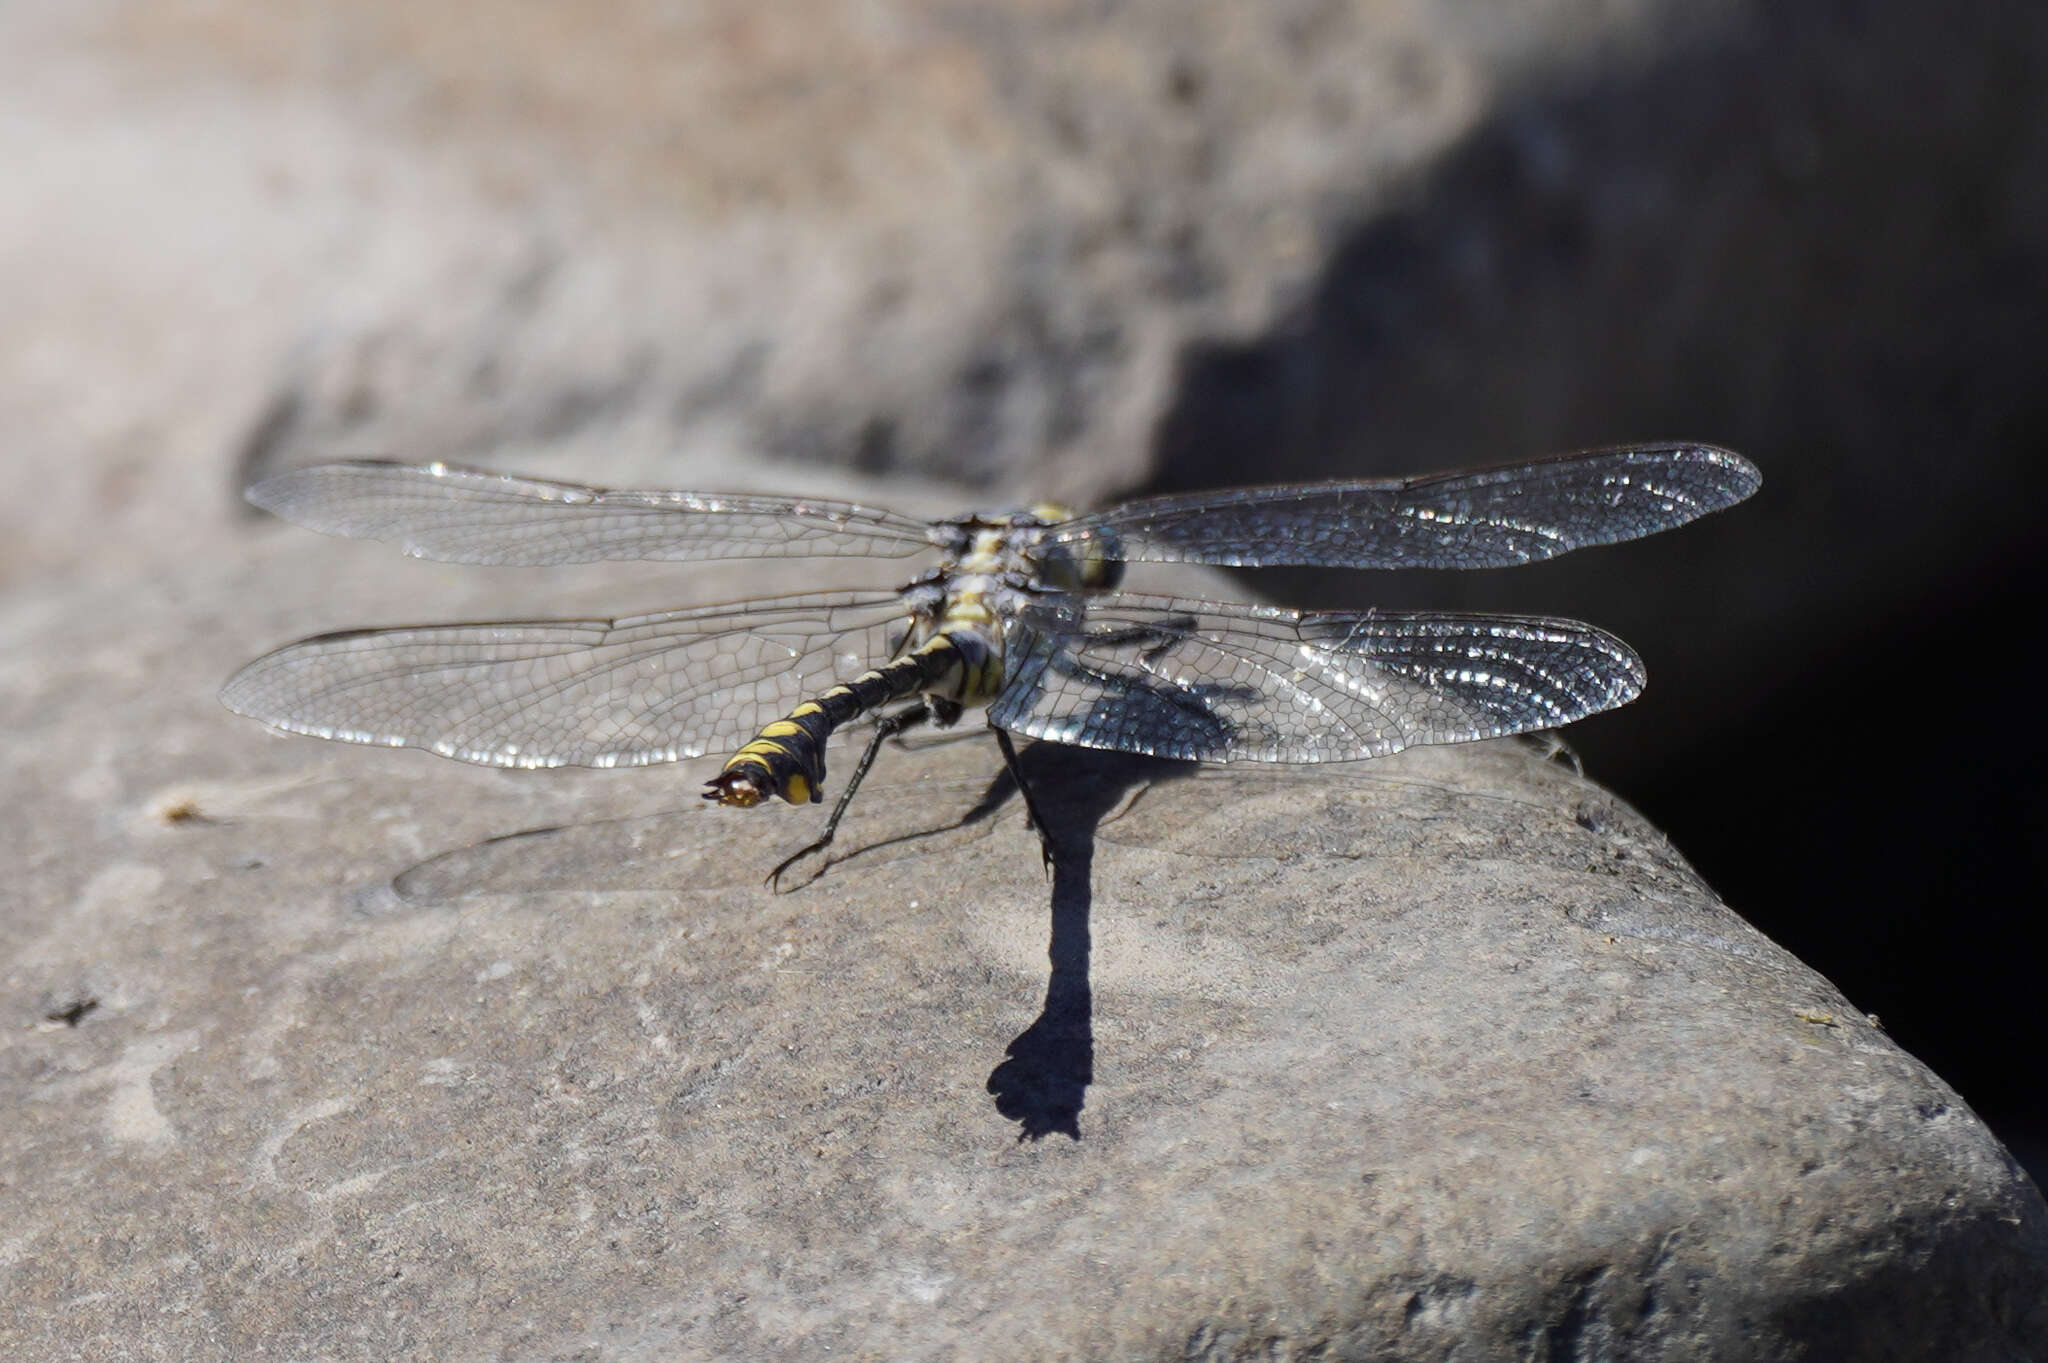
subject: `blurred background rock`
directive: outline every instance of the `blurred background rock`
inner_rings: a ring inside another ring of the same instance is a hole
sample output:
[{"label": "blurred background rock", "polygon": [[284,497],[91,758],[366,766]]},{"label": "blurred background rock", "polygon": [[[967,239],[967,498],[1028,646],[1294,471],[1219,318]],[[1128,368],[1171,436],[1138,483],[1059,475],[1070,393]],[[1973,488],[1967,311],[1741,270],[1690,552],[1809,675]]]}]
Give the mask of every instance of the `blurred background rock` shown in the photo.
[{"label": "blurred background rock", "polygon": [[1502,607],[1588,617],[1634,642],[1653,674],[1643,702],[1573,730],[1590,769],[1660,822],[1735,907],[1830,976],[1965,1094],[2040,1176],[2048,1157],[2034,928],[2048,874],[2048,741],[2025,712],[2039,621],[2048,240],[2048,10],[2012,4],[1437,0],[928,3],[310,3],[29,1],[0,8],[0,405],[0,589],[30,606],[54,575],[178,594],[181,561],[231,550],[240,484],[287,461],[372,454],[473,461],[600,482],[687,484],[706,461],[758,456],[760,484],[797,488],[808,466],[950,480],[969,504],[1452,468],[1651,437],[1693,437],[1739,448],[1767,471],[1757,502],[1683,534],[1514,573],[1419,580],[1262,578],[1256,586],[1288,601]]}]

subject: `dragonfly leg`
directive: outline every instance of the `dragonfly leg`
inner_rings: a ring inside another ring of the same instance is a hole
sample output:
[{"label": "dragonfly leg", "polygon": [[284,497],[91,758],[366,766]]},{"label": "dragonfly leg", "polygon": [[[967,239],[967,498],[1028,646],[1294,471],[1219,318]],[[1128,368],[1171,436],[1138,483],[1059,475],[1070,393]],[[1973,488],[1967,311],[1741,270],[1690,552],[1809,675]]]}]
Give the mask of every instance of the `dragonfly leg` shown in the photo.
[{"label": "dragonfly leg", "polygon": [[836,830],[883,744],[906,729],[925,722],[931,717],[930,704],[922,701],[878,720],[873,734],[834,807],[819,838],[777,864],[766,880],[779,891],[779,877],[796,863],[813,854],[822,852],[832,844]]},{"label": "dragonfly leg", "polygon": [[1581,758],[1560,733],[1552,728],[1527,732],[1517,735],[1518,740],[1536,755],[1538,761],[1555,762],[1568,767],[1578,776],[1583,777],[1586,772]]},{"label": "dragonfly leg", "polygon": [[1025,806],[1029,825],[1039,836],[1043,861],[1049,875],[1054,863],[1054,853],[1047,826],[1034,801],[1030,787],[1024,776],[1014,747],[1007,732],[995,727],[994,732],[1008,770]]}]

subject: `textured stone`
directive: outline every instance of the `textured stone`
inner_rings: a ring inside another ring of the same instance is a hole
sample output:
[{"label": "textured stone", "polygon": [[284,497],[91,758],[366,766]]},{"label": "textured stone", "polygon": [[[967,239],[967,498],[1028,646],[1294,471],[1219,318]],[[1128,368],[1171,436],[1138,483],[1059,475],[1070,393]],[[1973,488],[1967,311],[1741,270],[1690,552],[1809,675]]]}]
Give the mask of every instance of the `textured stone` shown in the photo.
[{"label": "textured stone", "polygon": [[[1346,231],[1397,179],[1458,138],[1503,90],[1596,57],[1631,62],[1711,27],[1734,6],[1564,1],[1499,9],[1384,3],[1069,5],[618,3],[598,23],[573,8],[375,1],[341,6],[173,3],[11,7],[0,17],[1,139],[21,210],[0,218],[13,323],[0,366],[28,371],[2,398],[25,424],[110,436],[151,408],[206,419],[205,440],[253,465],[343,450],[505,458],[543,450],[590,481],[627,482],[684,452],[743,450],[875,468],[915,468],[1085,501],[1136,483],[1187,343],[1260,331],[1307,290]],[[24,451],[72,506],[88,505],[92,480],[57,452]],[[131,383],[94,403],[59,405],[54,378],[89,369]],[[127,452],[121,478],[157,491],[158,450]],[[33,529],[5,552],[24,565],[66,553]]]},{"label": "textured stone", "polygon": [[[1902,273],[1935,227],[1884,208],[1891,183],[2021,242],[2025,195],[1969,192],[1989,171],[1945,149],[1995,93],[1918,60],[1955,99],[1885,98],[1924,138],[1838,138],[1895,66],[1819,26],[1794,45],[1759,31],[1772,98],[1725,100],[1727,66],[1670,64],[1735,6],[622,6],[602,25],[532,7],[12,6],[1,9],[0,422],[13,494],[0,502],[0,781],[12,814],[0,827],[0,1111],[0,1354],[8,1358],[994,1356],[2019,1359],[2045,1353],[2042,1203],[1966,1105],[1815,976],[1746,927],[1625,807],[1512,744],[1333,771],[1182,775],[1035,753],[1070,859],[1049,885],[985,740],[887,756],[825,879],[777,898],[758,879],[817,816],[705,810],[688,771],[510,774],[267,737],[211,702],[230,667],[295,632],[433,616],[633,609],[796,586],[794,572],[489,574],[416,563],[247,519],[232,498],[247,469],[312,453],[430,453],[609,481],[804,487],[946,512],[978,499],[732,459],[733,449],[927,468],[1081,497],[1140,478],[1147,447],[1222,481],[1349,467],[1395,396],[1462,418],[1447,463],[1636,433],[1571,428],[1592,392],[1687,368],[1688,310],[1821,298],[1845,279],[1964,330],[2010,287]],[[1688,572],[1678,599],[1611,565],[1548,577],[1544,605],[1641,632],[1662,619],[1650,700],[1709,732],[1719,617],[1770,611],[1774,651],[1811,622],[1749,532],[1739,580]],[[1813,388],[1837,416],[1891,381],[1812,385],[1794,344],[1701,371],[1752,411]],[[1803,236],[1849,253],[1782,256],[1748,295],[1705,266],[1740,225],[1813,201]],[[1660,147],[1719,147],[1714,113],[1771,124],[1782,181],[1692,177]],[[1648,136],[1629,98],[1502,117],[1507,102],[1592,66],[1667,102]],[[1441,198],[1358,232],[1479,125]],[[1566,368],[1557,318],[1626,340],[1609,367]],[[1926,51],[1986,38],[1944,17]],[[1311,345],[1267,330],[1305,305]],[[1671,298],[1641,327],[1643,280]]]},{"label": "textured stone", "polygon": [[[373,547],[221,518],[176,584],[13,595],[0,697],[11,889],[0,923],[0,987],[16,1016],[0,1044],[6,1357],[958,1357],[1781,1358],[2021,1359],[2042,1340],[2048,1210],[1968,1107],[1825,982],[1740,921],[1637,816],[1589,781],[1513,742],[1325,770],[1186,771],[1041,747],[1025,753],[1062,851],[1050,883],[986,738],[886,753],[826,875],[778,896],[760,878],[816,825],[818,812],[716,810],[695,799],[694,771],[496,773],[416,754],[271,738],[211,702],[225,663],[300,629],[402,618],[531,609],[532,580],[408,561]],[[724,596],[752,578],[733,569],[690,574],[693,590]]]}]

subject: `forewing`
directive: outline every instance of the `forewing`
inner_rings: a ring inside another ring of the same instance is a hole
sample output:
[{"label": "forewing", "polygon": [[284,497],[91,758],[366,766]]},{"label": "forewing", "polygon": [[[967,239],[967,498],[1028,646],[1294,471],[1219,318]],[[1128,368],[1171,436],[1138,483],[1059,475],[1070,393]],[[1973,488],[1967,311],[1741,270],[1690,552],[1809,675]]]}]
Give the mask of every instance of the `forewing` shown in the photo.
[{"label": "forewing", "polygon": [[1760,474],[1747,460],[1727,450],[1696,444],[1658,444],[1583,452],[1525,465],[1406,479],[1327,483],[1185,494],[1134,501],[1064,523],[1047,534],[1048,543],[1100,542],[1106,554],[1130,561],[1184,561],[1230,566],[1312,565],[1363,568],[1484,568],[1533,562],[1581,547],[1633,539],[1677,526],[1744,500],[1760,486]]},{"label": "forewing", "polygon": [[395,542],[415,557],[470,564],[542,565],[625,560],[659,561],[857,555],[903,557],[933,547],[927,523],[884,510],[828,500],[654,490],[606,490],[437,464],[415,466],[389,462],[357,461],[303,467],[264,480],[247,489],[248,500],[284,518],[322,533]]},{"label": "forewing", "polygon": [[1454,743],[1558,726],[1633,700],[1645,681],[1640,659],[1613,636],[1581,622],[1537,617],[1404,612],[1298,612],[1278,608],[1123,594],[1089,601],[1084,611],[1072,597],[1016,613],[1007,649],[1008,684],[988,712],[992,724],[1026,736],[1082,746],[1182,759],[1320,763],[1382,756],[1412,745]]},{"label": "forewing", "polygon": [[287,731],[344,741],[421,748],[461,760],[502,767],[633,766],[679,760],[735,747],[803,698],[887,659],[910,617],[898,593],[814,593],[626,618],[465,624],[342,632],[296,642],[247,665],[226,684],[221,698],[229,708]]}]

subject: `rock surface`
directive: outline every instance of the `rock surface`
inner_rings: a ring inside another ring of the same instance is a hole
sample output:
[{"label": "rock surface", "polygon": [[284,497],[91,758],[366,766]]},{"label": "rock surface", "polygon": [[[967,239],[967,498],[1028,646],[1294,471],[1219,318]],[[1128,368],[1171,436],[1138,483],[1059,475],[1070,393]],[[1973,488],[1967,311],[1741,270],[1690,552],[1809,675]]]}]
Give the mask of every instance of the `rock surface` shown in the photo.
[{"label": "rock surface", "polygon": [[[481,575],[321,540],[246,517],[232,497],[248,470],[307,454],[418,452],[606,481],[819,489],[941,512],[988,499],[822,479],[732,451],[926,469],[1081,497],[1136,481],[1193,338],[1258,334],[1327,279],[1311,315],[1385,332],[1383,273],[1344,250],[1357,221],[1509,99],[1582,64],[1639,72],[1715,31],[1736,5],[1550,4],[773,7],[622,5],[604,26],[482,6],[95,5],[0,8],[0,299],[0,431],[14,495],[0,500],[1,831],[0,1030],[0,1357],[946,1357],[968,1349],[1049,1357],[2022,1358],[2043,1354],[2048,1242],[2041,1199],[1963,1103],[1820,979],[1746,927],[1626,807],[1514,744],[1320,772],[1182,773],[1029,754],[1062,817],[1063,872],[1048,884],[985,740],[887,756],[824,878],[783,897],[758,882],[817,816],[705,810],[690,771],[512,774],[267,737],[211,701],[234,664],[297,632],[439,616],[631,610],[792,587],[791,571]],[[1336,391],[1282,341],[1245,390],[1214,371],[1156,444]],[[1557,129],[1510,141],[1540,191]],[[1659,695],[1702,674],[1658,651]],[[1719,605],[1778,590],[1761,565]],[[1470,410],[1524,428],[1498,390]],[[1628,202],[1596,222],[1631,236]]]},{"label": "rock surface", "polygon": [[[980,1348],[1035,1357],[1714,1358],[2024,1358],[2042,1342],[2048,1215],[2031,1184],[1959,1098],[1825,982],[1740,921],[1639,818],[1593,784],[1511,742],[1323,770],[1184,771],[1042,747],[1025,753],[1062,855],[1050,883],[985,738],[886,754],[824,876],[778,896],[760,878],[816,825],[817,813],[717,811],[695,800],[694,771],[501,773],[410,754],[273,738],[212,705],[219,664],[301,629],[420,616],[530,612],[534,582],[413,562],[369,546],[219,517],[176,582],[13,595],[0,622],[13,642],[0,686],[10,888],[0,945],[13,1022],[0,1042],[3,1352],[9,1359],[246,1357],[941,1358]],[[752,573],[696,572],[691,588],[724,596]],[[590,585],[571,578],[549,600],[579,611]]]},{"label": "rock surface", "polygon": [[[1064,5],[668,3],[627,0],[593,24],[576,11],[376,0],[339,7],[173,2],[10,7],[0,17],[0,143],[18,190],[0,220],[12,324],[0,350],[13,422],[108,440],[136,435],[135,417],[172,413],[248,467],[344,449],[464,458],[541,446],[594,482],[627,483],[680,451],[732,450],[926,472],[1081,501],[1136,483],[1189,340],[1261,331],[1310,285],[1352,222],[1508,92],[1601,57],[1628,66],[1710,30],[1737,5],[1565,0],[1491,8],[1448,3]],[[92,477],[42,442],[19,452],[73,511],[96,505]],[[62,534],[32,523],[3,552],[22,571],[69,555]],[[163,452],[145,443],[107,473],[158,490]],[[97,403],[72,399],[73,377],[98,372],[110,383]]]}]

